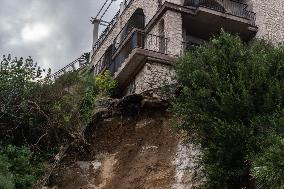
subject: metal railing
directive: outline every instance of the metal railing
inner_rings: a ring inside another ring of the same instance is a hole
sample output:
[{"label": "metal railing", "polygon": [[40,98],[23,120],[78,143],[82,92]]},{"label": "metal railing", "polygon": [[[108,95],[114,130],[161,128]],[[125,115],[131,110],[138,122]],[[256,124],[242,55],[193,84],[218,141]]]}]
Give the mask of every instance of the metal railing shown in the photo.
[{"label": "metal railing", "polygon": [[252,25],[255,25],[255,19],[256,17],[254,12],[248,10],[248,5],[243,3],[238,2],[231,0],[185,0],[184,6],[191,6],[196,8],[201,7],[207,8],[216,11],[228,14],[242,18],[244,18],[250,20]]},{"label": "metal railing", "polygon": [[50,75],[49,77],[51,80],[55,80],[66,73],[70,72],[77,71],[81,70],[89,65],[89,59],[90,53],[85,53],[80,57],[73,61],[56,72]]},{"label": "metal railing", "polygon": [[99,60],[93,67],[94,74],[96,75],[103,72],[104,70],[109,68],[112,62],[112,54],[108,54],[107,53],[103,54]]},{"label": "metal railing", "polygon": [[[104,40],[108,35],[109,33],[117,22],[120,14],[121,14],[120,9],[115,15],[111,21],[109,23],[105,29],[101,34],[97,41],[93,46],[93,52],[97,50],[102,44]],[[124,7],[126,7],[134,0],[125,0],[124,2],[124,4],[125,2]]]},{"label": "metal railing", "polygon": [[145,49],[151,51],[167,54],[168,45],[168,39],[163,36],[160,36],[143,32],[138,30],[133,30],[130,37],[119,46],[117,51],[112,51],[112,55],[108,54],[104,54],[100,59],[94,66],[93,68],[95,76],[97,74],[103,73],[102,72],[107,69],[110,71],[111,75],[114,75],[129,56],[132,52],[134,49],[138,48]]},{"label": "metal railing", "polygon": [[134,49],[138,48],[145,49],[151,51],[167,54],[167,49],[168,39],[163,36],[160,36],[143,32],[138,30],[133,30],[133,31],[130,38],[122,44],[122,46],[118,48],[118,52],[116,52],[116,56],[114,57],[113,66],[112,64],[111,74],[114,74],[121,66],[129,56],[132,52]]}]

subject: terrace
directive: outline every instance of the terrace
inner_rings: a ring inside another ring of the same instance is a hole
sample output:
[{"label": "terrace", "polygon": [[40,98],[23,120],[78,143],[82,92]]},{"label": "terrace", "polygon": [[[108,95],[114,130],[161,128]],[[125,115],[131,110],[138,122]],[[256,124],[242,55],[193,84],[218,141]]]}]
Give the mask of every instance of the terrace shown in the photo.
[{"label": "terrace", "polygon": [[[136,73],[139,69],[143,67],[144,63],[149,59],[162,62],[166,64],[170,64],[176,59],[168,54],[168,39],[163,36],[153,35],[155,34],[146,33],[142,30],[137,29],[133,29],[127,36],[123,42],[116,48],[112,45],[94,66],[93,69],[94,73],[97,74],[101,73],[106,70],[109,70],[112,76],[119,82],[120,86],[125,86],[129,82],[128,79]],[[114,51],[110,50],[112,49],[117,49]]]},{"label": "terrace", "polygon": [[226,31],[239,34],[244,40],[249,40],[254,37],[257,31],[257,27],[255,25],[255,13],[248,10],[248,5],[246,4],[230,0],[185,0],[184,5],[185,9],[195,10],[196,14],[195,15],[185,14],[183,16],[183,21],[184,27],[189,35],[196,36],[203,39],[207,40],[213,35],[219,34],[221,27]]}]

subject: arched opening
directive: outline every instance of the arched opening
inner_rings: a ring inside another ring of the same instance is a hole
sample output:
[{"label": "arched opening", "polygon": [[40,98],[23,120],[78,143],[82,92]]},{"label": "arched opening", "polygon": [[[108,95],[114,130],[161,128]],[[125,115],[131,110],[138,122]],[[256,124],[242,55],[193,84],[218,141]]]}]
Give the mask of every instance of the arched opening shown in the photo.
[{"label": "arched opening", "polygon": [[145,16],[143,10],[144,9],[138,8],[132,15],[129,20],[127,24],[127,33],[131,31],[134,28],[140,29],[144,29],[145,25]]},{"label": "arched opening", "polygon": [[143,30],[145,26],[145,16],[143,10],[144,9],[138,8],[132,15],[124,27],[118,35],[114,42],[116,48],[122,43],[127,36],[134,28]]}]

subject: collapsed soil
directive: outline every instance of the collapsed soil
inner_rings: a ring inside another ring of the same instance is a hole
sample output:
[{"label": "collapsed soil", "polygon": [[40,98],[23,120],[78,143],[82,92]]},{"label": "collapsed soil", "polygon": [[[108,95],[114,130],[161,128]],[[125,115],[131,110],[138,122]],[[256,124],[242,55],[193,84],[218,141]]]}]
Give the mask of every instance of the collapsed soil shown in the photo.
[{"label": "collapsed soil", "polygon": [[149,109],[139,110],[133,115],[130,114],[126,115],[119,114],[100,120],[96,120],[90,125],[89,136],[89,146],[88,153],[84,154],[74,154],[70,158],[74,160],[59,167],[52,175],[50,181],[53,188],[68,189],[144,189],[157,188],[165,189],[172,188],[175,177],[175,167],[172,163],[175,157],[177,145],[179,141],[177,134],[172,131],[170,125],[169,117],[164,109],[147,108]]}]

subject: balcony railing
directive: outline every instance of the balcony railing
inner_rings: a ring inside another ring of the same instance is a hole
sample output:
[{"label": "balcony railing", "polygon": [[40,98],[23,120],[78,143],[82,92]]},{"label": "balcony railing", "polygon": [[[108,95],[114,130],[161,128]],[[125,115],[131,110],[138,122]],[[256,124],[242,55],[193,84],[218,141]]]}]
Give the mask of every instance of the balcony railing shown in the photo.
[{"label": "balcony railing", "polygon": [[90,53],[84,53],[83,55],[67,65],[62,68],[56,72],[51,75],[50,74],[50,79],[53,80],[55,80],[66,73],[70,72],[77,71],[81,70],[89,65],[89,61]]},{"label": "balcony railing", "polygon": [[[144,24],[145,16],[143,15],[137,14],[135,18],[135,20],[128,21],[128,22],[121,30],[117,36],[114,40],[114,48],[117,49],[126,38],[128,35],[134,28],[143,30],[144,28],[145,22]],[[130,22],[132,23],[129,23]]]},{"label": "balcony railing", "polygon": [[96,75],[103,72],[104,70],[109,68],[112,62],[111,55],[107,55],[107,53],[103,54],[102,56],[96,64],[94,65],[93,70],[95,75]]},{"label": "balcony railing", "polygon": [[98,74],[102,73],[103,71],[107,69],[110,71],[111,75],[114,75],[129,56],[132,52],[134,49],[139,48],[143,49],[160,53],[167,54],[167,49],[168,39],[163,36],[160,36],[152,34],[148,34],[143,32],[139,30],[133,30],[130,36],[121,45],[118,49],[116,53],[114,50],[113,55],[115,57],[112,57],[108,54],[104,54],[100,59],[94,66],[94,71],[95,75]]},{"label": "balcony railing", "polygon": [[248,5],[243,3],[238,2],[231,0],[185,0],[184,6],[191,6],[196,8],[201,7],[207,8],[216,11],[228,14],[242,18],[250,20],[252,25],[256,24],[255,23],[255,13],[251,11],[248,10]]}]

